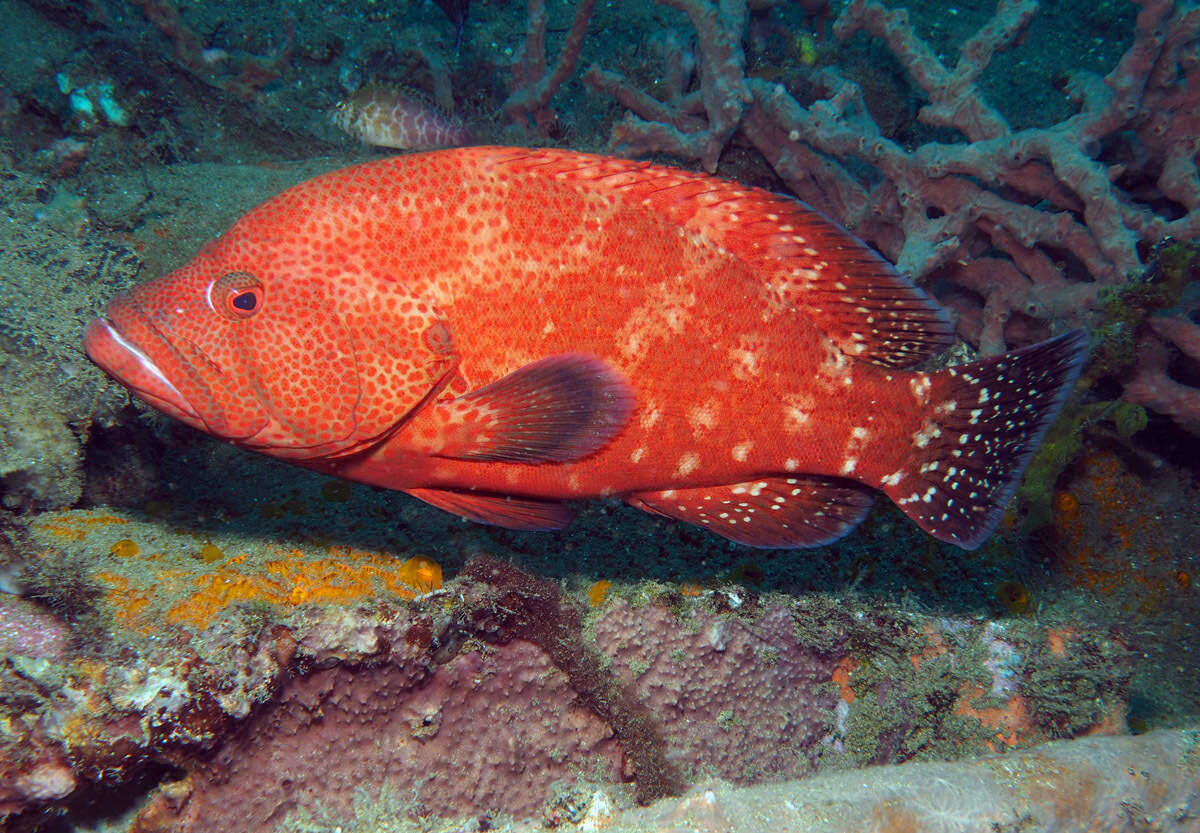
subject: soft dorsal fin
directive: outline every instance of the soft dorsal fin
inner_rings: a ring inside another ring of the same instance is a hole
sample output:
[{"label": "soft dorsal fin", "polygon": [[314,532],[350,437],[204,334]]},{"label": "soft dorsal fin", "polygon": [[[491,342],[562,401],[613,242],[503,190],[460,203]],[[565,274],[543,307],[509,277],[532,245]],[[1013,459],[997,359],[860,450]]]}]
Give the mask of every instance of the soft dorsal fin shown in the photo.
[{"label": "soft dorsal fin", "polygon": [[657,211],[685,229],[702,234],[737,257],[750,262],[763,275],[768,302],[789,307],[810,318],[846,355],[884,366],[901,368],[919,364],[951,344],[954,329],[942,308],[859,239],[816,210],[795,199],[697,173],[640,162],[548,149],[533,151],[516,149],[497,160],[505,167],[619,193],[630,204],[639,204]]},{"label": "soft dorsal fin", "polygon": [[735,542],[762,548],[792,548],[822,546],[843,537],[862,521],[873,503],[870,493],[849,481],[819,476],[770,477],[729,485],[640,493],[628,496],[628,502],[639,508],[700,526]]},{"label": "soft dorsal fin", "polygon": [[475,461],[536,464],[575,461],[599,450],[624,428],[634,405],[633,389],[617,371],[596,356],[571,353],[552,356],[525,366],[485,386],[457,398],[434,404],[421,420],[433,423],[433,437],[425,451],[436,456]]}]

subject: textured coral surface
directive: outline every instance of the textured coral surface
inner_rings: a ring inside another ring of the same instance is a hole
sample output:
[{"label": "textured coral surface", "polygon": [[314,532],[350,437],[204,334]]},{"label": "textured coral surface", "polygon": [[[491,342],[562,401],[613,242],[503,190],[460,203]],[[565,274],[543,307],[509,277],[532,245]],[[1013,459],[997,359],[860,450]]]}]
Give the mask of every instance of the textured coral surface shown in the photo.
[{"label": "textured coral surface", "polygon": [[614,672],[663,724],[666,756],[690,777],[713,775],[743,784],[763,778],[799,777],[813,770],[839,696],[831,684],[837,657],[797,641],[793,613],[781,604],[753,618],[698,616],[683,628],[669,608],[656,604],[635,609],[623,601],[613,604],[593,625],[597,647],[612,659]]},{"label": "textured coral surface", "polygon": [[469,652],[431,670],[417,663],[354,667],[337,666],[288,681],[273,701],[254,717],[251,725],[225,742],[216,754],[193,770],[193,792],[181,830],[199,832],[224,830],[271,831],[291,810],[320,801],[331,812],[348,814],[356,785],[396,785],[421,813],[452,817],[501,809],[520,817],[535,816],[556,780],[571,779],[578,770],[605,781],[614,781],[621,761],[610,729],[585,707],[544,653],[526,642],[512,642],[497,653]]}]

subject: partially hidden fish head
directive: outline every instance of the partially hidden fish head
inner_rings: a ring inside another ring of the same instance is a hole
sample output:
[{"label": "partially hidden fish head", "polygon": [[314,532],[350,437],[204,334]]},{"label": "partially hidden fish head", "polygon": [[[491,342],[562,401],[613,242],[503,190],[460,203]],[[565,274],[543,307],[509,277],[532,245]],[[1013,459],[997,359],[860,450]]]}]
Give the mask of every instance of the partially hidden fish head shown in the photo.
[{"label": "partially hidden fish head", "polygon": [[320,251],[304,251],[303,238],[266,243],[235,228],[178,270],[115,297],[85,331],[84,348],[93,361],[145,403],[189,425],[239,445],[286,459],[301,460],[353,453],[387,436],[422,402],[446,386],[457,364],[449,329],[429,306],[406,296],[402,283],[380,287],[356,274],[298,268],[320,260]]}]

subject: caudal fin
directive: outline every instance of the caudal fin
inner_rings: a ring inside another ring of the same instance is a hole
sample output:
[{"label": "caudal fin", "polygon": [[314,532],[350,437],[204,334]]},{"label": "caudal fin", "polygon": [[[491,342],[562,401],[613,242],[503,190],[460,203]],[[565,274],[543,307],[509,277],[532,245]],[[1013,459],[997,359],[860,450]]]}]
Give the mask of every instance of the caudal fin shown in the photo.
[{"label": "caudal fin", "polygon": [[909,517],[933,536],[966,549],[976,549],[993,531],[1028,462],[1071,391],[1083,365],[1089,341],[1086,331],[1076,330],[1053,339],[989,359],[931,374],[928,411],[922,427],[913,435],[913,453],[909,463],[883,480],[882,489]]}]

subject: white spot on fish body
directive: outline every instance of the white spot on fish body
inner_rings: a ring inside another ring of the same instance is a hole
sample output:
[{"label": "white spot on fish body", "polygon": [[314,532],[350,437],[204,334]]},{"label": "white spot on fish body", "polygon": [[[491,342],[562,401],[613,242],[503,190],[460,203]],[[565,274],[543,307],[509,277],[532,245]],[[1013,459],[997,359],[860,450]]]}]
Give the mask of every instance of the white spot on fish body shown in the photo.
[{"label": "white spot on fish body", "polygon": [[939,425],[929,420],[920,430],[912,435],[913,445],[918,448],[924,449],[931,441],[941,436],[941,431]]},{"label": "white spot on fish body", "polygon": [[815,401],[811,395],[803,394],[790,394],[784,396],[784,430],[794,434],[806,429],[815,408]]},{"label": "white spot on fish body", "polygon": [[825,353],[824,357],[817,369],[817,376],[825,381],[850,386],[853,381],[852,375],[853,359],[840,349],[831,339],[823,338],[822,340]]},{"label": "white spot on fish body", "polygon": [[912,378],[909,383],[912,393],[918,404],[923,405],[927,404],[931,383],[928,374],[921,373]]},{"label": "white spot on fish body", "polygon": [[698,437],[716,427],[719,402],[713,398],[703,404],[693,407],[689,413],[689,422],[694,436]]},{"label": "white spot on fish body", "polygon": [[753,440],[746,440],[733,446],[731,450],[731,454],[733,459],[738,462],[745,462],[754,444]]},{"label": "white spot on fish body", "polygon": [[680,458],[675,472],[675,476],[680,477],[684,477],[693,472],[699,466],[700,458],[698,452],[690,451],[683,454]]},{"label": "white spot on fish body", "polygon": [[753,351],[736,347],[729,350],[729,356],[733,365],[732,369],[734,377],[740,380],[759,375],[760,370],[758,363],[758,355]]},{"label": "white spot on fish body", "polygon": [[851,431],[850,437],[843,451],[844,461],[840,471],[841,474],[847,476],[854,472],[864,449],[871,436],[870,432],[867,428],[860,426],[855,426]]},{"label": "white spot on fish body", "polygon": [[632,332],[627,337],[624,344],[623,353],[626,357],[632,357],[637,355],[642,352],[642,335],[638,332]]}]

